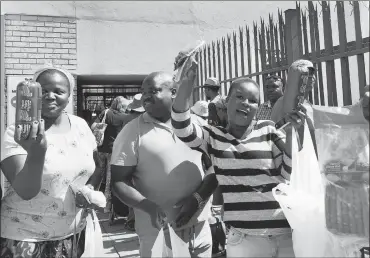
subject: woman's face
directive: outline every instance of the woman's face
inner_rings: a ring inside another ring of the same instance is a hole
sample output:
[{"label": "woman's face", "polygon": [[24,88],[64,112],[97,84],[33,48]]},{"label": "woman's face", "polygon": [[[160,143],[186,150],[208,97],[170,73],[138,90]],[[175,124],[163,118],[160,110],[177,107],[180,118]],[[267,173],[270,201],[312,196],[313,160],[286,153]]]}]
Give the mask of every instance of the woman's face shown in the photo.
[{"label": "woman's face", "polygon": [[68,105],[70,93],[70,87],[69,82],[66,76],[62,73],[58,71],[46,71],[40,75],[37,80],[41,85],[42,89],[42,116],[46,118],[55,118],[59,116],[66,107]]},{"label": "woman's face", "polygon": [[249,126],[254,118],[258,108],[259,96],[259,90],[257,86],[250,82],[238,82],[232,90],[231,94],[227,101],[227,113],[228,121],[230,125],[243,126]]}]

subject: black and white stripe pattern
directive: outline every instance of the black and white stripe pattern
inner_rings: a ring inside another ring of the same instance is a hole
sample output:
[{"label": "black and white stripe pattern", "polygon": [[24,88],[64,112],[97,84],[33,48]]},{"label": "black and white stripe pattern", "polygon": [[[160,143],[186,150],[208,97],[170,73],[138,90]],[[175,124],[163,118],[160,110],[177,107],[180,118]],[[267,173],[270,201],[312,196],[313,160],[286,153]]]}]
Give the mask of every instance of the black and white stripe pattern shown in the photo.
[{"label": "black and white stripe pattern", "polygon": [[272,190],[276,185],[289,179],[291,171],[291,159],[283,152],[285,141],[285,135],[275,129],[273,122],[261,120],[257,122],[254,128],[245,140],[236,139],[223,128],[208,125],[200,126],[191,122],[189,110],[183,113],[172,111],[172,124],[176,135],[190,147],[200,149],[208,153],[212,160],[217,177],[223,194],[225,211],[224,218],[225,222],[243,232],[250,234],[264,234],[273,235],[291,231],[289,225],[278,203],[272,196]]}]

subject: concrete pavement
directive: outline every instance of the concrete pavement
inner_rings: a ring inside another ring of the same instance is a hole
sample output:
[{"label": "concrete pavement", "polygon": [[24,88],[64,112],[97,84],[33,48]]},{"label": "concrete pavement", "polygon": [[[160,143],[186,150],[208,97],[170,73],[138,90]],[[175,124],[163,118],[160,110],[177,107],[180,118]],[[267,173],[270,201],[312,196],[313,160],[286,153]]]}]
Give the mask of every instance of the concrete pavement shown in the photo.
[{"label": "concrete pavement", "polygon": [[125,220],[122,218],[116,219],[113,225],[109,225],[108,214],[100,213],[99,212],[98,216],[100,223],[101,228],[103,235],[103,242],[104,250],[102,254],[97,256],[103,258],[108,257],[133,258],[139,258],[139,242],[137,234],[133,232],[129,231],[124,228],[124,224]]}]

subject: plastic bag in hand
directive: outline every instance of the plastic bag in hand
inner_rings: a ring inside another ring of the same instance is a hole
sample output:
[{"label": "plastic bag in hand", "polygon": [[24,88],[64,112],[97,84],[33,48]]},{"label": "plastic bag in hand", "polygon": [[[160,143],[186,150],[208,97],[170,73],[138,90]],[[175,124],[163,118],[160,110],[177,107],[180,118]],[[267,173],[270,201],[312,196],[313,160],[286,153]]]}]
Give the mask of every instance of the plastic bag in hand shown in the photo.
[{"label": "plastic bag in hand", "polygon": [[[324,208],[323,185],[318,163],[309,131],[307,123],[305,123],[305,127],[303,148],[298,152],[298,141],[292,141],[292,171],[290,184],[281,183],[273,189],[273,195],[280,205],[293,231],[293,248],[296,257],[324,257],[326,251],[327,239],[324,221]],[[292,131],[292,139],[296,139],[296,132],[294,128]]]},{"label": "plastic bag in hand", "polygon": [[195,55],[205,43],[204,41],[198,41],[195,46],[189,48],[185,48],[188,50],[182,51],[178,54],[178,55],[175,60],[175,71],[177,71],[174,77],[174,82],[178,82],[186,78],[186,75],[189,70],[194,64],[195,66],[195,61],[193,58],[191,62],[189,62],[189,58],[194,57]]}]

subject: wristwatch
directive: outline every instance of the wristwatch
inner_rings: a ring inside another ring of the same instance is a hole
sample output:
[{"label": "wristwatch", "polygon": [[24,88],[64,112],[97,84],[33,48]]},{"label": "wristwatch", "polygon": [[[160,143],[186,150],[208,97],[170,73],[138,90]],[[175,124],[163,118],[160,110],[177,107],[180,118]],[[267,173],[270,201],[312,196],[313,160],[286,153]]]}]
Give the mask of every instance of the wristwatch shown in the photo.
[{"label": "wristwatch", "polygon": [[206,204],[206,201],[202,199],[203,198],[199,195],[200,194],[196,192],[191,195],[197,200],[198,204],[198,210],[199,210],[203,209]]}]

